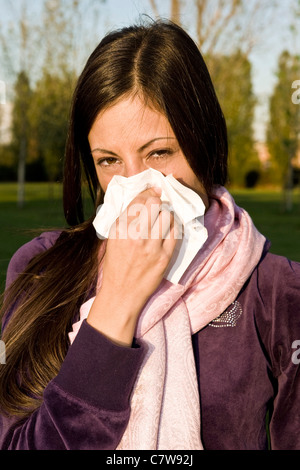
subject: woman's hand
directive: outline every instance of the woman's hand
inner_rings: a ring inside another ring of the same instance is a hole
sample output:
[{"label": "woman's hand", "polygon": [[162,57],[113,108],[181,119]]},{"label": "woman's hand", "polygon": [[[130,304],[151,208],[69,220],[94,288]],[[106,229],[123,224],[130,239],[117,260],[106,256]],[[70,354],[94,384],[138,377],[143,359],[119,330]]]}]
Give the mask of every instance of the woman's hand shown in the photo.
[{"label": "woman's hand", "polygon": [[91,325],[116,342],[123,345],[131,345],[138,316],[150,295],[154,292],[159,285],[172,256],[176,244],[175,223],[172,213],[162,207],[159,190],[152,188],[141,192],[130,204],[125,212],[121,215],[112,228],[107,243],[103,266],[102,286],[95,299],[87,320]]}]

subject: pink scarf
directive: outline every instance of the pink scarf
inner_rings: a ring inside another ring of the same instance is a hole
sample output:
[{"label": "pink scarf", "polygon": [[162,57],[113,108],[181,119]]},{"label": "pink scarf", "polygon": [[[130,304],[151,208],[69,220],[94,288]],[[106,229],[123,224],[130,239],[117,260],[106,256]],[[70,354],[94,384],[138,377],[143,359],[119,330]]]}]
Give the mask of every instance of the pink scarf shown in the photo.
[{"label": "pink scarf", "polygon": [[[119,444],[118,449],[134,450],[143,449],[178,449],[185,450],[202,449],[200,426],[200,401],[191,336],[222,314],[235,300],[242,287],[251,274],[261,257],[265,239],[256,229],[247,212],[237,206],[231,196],[224,187],[215,188],[204,222],[208,232],[208,239],[182,277],[179,284],[175,285],[164,279],[156,292],[150,297],[140,316],[135,335],[147,344],[147,353],[136,381],[131,399],[131,413],[128,425]],[[89,300],[81,307],[80,321],[73,325],[73,331],[69,333],[70,341],[74,340],[83,319],[87,317],[94,298]]]}]

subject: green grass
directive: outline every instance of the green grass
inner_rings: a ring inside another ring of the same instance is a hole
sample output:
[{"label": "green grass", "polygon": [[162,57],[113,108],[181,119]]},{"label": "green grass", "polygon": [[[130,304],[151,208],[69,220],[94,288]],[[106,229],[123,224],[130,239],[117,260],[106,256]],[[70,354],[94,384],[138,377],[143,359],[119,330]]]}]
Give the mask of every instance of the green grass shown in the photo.
[{"label": "green grass", "polygon": [[64,226],[64,220],[61,199],[62,189],[60,184],[51,185],[43,183],[27,183],[25,191],[25,204],[23,208],[18,208],[17,203],[17,186],[13,183],[0,183],[0,215],[1,221],[0,244],[0,292],[3,291],[4,284],[8,262],[15,251],[22,245],[34,237],[37,233],[32,231],[36,229],[38,233],[51,228]]},{"label": "green grass", "polygon": [[[17,208],[17,188],[15,183],[0,183],[0,215],[1,221],[0,244],[0,293],[3,290],[7,266],[12,255],[18,248],[36,235],[32,230],[36,229],[38,233],[51,228],[65,226],[61,199],[62,189],[60,183],[50,186],[46,183],[26,183],[26,203],[23,209]],[[232,193],[238,205],[245,208],[250,214],[259,230],[271,240],[272,244],[271,251],[300,262],[300,192],[294,194],[294,203],[292,211],[288,213],[283,213],[281,201],[282,197],[280,191],[270,190],[234,190]]]},{"label": "green grass", "polygon": [[246,209],[251,216],[256,226],[272,243],[270,251],[274,253],[288,257],[290,259],[300,262],[300,195],[299,190],[293,192],[293,203],[292,210],[288,212],[284,211],[282,193],[280,190],[240,190],[238,191],[231,191],[238,205]]}]

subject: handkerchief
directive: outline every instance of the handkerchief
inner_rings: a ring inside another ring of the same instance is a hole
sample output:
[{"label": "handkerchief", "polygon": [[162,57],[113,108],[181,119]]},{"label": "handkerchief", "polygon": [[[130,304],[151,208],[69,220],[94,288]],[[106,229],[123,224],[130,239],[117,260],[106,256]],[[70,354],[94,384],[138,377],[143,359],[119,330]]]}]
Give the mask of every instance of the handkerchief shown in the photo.
[{"label": "handkerchief", "polygon": [[205,206],[201,198],[196,192],[185,186],[178,181],[171,175],[164,176],[161,172],[153,169],[148,169],[136,175],[127,178],[119,175],[115,175],[110,182],[107,188],[104,198],[104,203],[98,207],[96,216],[93,223],[96,231],[99,238],[108,238],[111,227],[116,220],[126,209],[132,200],[141,192],[151,187],[158,187],[162,189],[161,200],[165,208],[168,207],[170,211],[174,212],[177,224],[181,224],[182,229],[180,239],[177,240],[177,244],[165,275],[166,279],[173,283],[178,283],[181,277],[197,253],[201,249],[207,238],[207,231],[204,225],[204,218]]}]

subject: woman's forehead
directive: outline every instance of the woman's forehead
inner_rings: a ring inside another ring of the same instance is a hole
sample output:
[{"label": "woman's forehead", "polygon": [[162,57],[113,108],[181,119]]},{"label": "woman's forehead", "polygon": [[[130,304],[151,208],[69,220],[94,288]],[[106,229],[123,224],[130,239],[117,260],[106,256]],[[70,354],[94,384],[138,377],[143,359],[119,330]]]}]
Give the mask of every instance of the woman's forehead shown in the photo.
[{"label": "woman's forehead", "polygon": [[174,137],[174,133],[167,118],[159,111],[146,103],[137,96],[133,97],[127,97],[121,100],[99,113],[90,131],[89,138],[98,134],[102,139],[121,138],[129,138],[133,135],[139,135],[143,138],[154,138],[158,135],[168,137]]}]

